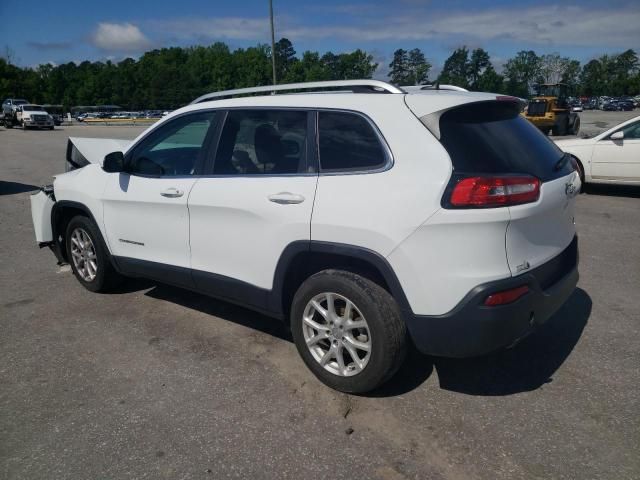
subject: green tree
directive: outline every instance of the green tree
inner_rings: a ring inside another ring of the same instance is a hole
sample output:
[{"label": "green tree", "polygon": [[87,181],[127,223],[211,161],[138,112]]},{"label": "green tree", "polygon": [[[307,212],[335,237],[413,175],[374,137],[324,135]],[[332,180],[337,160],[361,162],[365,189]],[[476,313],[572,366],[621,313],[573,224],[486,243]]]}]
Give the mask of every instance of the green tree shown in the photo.
[{"label": "green tree", "polygon": [[409,70],[409,65],[408,52],[403,49],[398,49],[393,53],[393,58],[389,65],[389,71],[388,76],[392,83],[399,85],[408,85],[410,73]]},{"label": "green tree", "polygon": [[420,85],[428,83],[428,74],[432,65],[427,61],[423,52],[419,48],[415,48],[408,52],[408,64],[410,75],[409,80],[411,85]]},{"label": "green tree", "polygon": [[521,97],[528,97],[533,85],[539,78],[541,74],[541,66],[540,57],[533,51],[521,51],[513,58],[508,60],[504,68],[504,73],[506,80],[506,89],[509,94]]},{"label": "green tree", "polygon": [[[491,66],[489,54],[482,48],[473,49],[469,63],[468,62],[469,85],[472,90],[485,90],[480,87],[480,79],[487,68]],[[485,82],[488,80],[488,76]],[[494,74],[495,70],[493,70]]]},{"label": "green tree", "polygon": [[394,52],[393,59],[389,65],[390,70],[388,76],[393,84],[400,85],[419,85],[427,83],[428,79],[428,75],[431,65],[426,59],[424,54],[419,48],[415,48],[410,51],[399,49]]},{"label": "green tree", "polygon": [[286,38],[281,38],[275,45],[276,73],[276,77],[279,83],[285,83],[291,81],[289,78],[289,73],[293,67],[298,61],[296,57],[296,52],[291,42]]},{"label": "green tree", "polygon": [[482,74],[479,77],[476,90],[479,91],[497,93],[504,93],[504,77],[496,72],[493,66],[489,63]]},{"label": "green tree", "polygon": [[445,61],[443,69],[438,80],[440,83],[453,85],[465,88],[469,88],[469,81],[470,65],[468,57],[468,48],[465,46],[455,50],[451,56]]}]

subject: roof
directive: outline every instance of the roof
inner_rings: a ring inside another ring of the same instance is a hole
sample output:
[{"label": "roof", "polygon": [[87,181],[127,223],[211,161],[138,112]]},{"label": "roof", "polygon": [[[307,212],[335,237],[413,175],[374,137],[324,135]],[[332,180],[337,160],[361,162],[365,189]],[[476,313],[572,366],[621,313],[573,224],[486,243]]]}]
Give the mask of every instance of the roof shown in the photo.
[{"label": "roof", "polygon": [[481,101],[518,99],[494,93],[469,92],[458,87],[454,89],[430,88],[409,88],[408,92],[402,87],[398,87],[378,80],[349,80],[347,81],[315,82],[269,86],[214,92],[199,97],[190,104],[175,111],[164,118],[161,123],[185,112],[199,110],[205,108],[235,108],[240,107],[299,108],[334,109],[358,111],[375,117],[377,121],[407,107],[418,117],[445,110],[467,103]]}]

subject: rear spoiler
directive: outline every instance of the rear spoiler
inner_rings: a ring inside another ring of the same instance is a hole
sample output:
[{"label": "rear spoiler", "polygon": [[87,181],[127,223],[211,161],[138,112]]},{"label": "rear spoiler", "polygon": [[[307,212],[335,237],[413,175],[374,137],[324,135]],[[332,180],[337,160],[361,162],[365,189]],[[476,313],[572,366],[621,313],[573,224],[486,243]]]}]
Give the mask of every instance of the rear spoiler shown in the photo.
[{"label": "rear spoiler", "polygon": [[434,110],[432,104],[430,111],[426,109],[426,113],[419,115],[420,109],[425,107],[415,100],[420,95],[412,95],[405,97],[406,104],[431,133],[440,141],[440,118],[444,113],[454,109],[473,104],[495,102],[507,102],[515,104],[521,113],[526,104],[526,100],[514,96],[479,93],[472,92],[465,97],[453,98],[453,101],[449,99],[445,102],[440,99],[439,108]]},{"label": "rear spoiler", "polygon": [[67,147],[65,171],[73,170],[84,167],[92,163],[102,165],[105,155],[117,151],[125,152],[130,146],[133,140],[119,139],[89,138],[73,137],[69,137]]}]

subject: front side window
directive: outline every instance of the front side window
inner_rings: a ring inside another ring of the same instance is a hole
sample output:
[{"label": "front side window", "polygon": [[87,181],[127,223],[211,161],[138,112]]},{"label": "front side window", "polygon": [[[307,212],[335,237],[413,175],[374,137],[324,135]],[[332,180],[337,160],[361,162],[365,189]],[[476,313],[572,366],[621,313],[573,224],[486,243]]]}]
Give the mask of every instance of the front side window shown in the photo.
[{"label": "front side window", "polygon": [[313,168],[307,163],[307,111],[274,110],[229,110],[216,153],[213,174],[218,175],[260,175],[295,174],[312,172]]},{"label": "front side window", "polygon": [[371,124],[362,116],[347,112],[328,112],[320,111],[318,121],[320,167],[322,172],[357,171],[375,170],[384,167],[387,162],[387,156],[379,138]]},{"label": "front side window", "polygon": [[128,161],[128,171],[133,174],[160,176],[174,176],[193,175],[203,152],[203,146],[216,114],[215,112],[198,112],[179,117],[160,127],[141,142],[134,150]]},{"label": "front side window", "polygon": [[624,139],[640,139],[640,122],[636,122],[629,125],[628,125],[621,129],[623,131],[624,135]]}]

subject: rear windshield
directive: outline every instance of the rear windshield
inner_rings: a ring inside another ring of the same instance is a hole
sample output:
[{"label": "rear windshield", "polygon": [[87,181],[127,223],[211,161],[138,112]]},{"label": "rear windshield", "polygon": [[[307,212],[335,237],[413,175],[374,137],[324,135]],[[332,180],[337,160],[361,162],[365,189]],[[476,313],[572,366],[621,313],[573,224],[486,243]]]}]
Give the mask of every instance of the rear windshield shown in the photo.
[{"label": "rear windshield", "polygon": [[455,173],[497,174],[502,173],[527,174],[535,176],[544,182],[567,175],[574,169],[569,161],[559,162],[563,156],[563,152],[533,125],[519,114],[520,110],[516,103],[492,101],[469,104],[446,111],[440,118],[440,125],[441,142],[450,155]]}]

